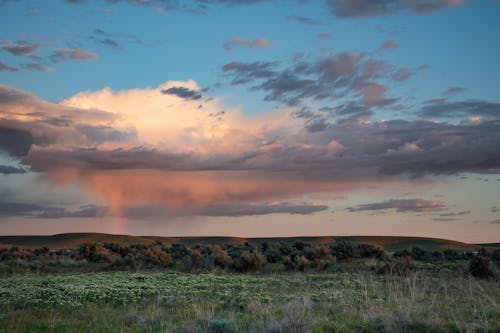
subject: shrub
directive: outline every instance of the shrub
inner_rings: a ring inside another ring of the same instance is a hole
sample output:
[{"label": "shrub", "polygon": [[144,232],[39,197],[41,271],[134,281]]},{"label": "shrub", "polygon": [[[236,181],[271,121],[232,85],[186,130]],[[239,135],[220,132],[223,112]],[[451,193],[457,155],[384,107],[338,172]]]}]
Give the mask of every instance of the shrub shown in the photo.
[{"label": "shrub", "polygon": [[230,265],[232,260],[230,256],[228,255],[227,251],[222,248],[221,246],[217,245],[213,245],[210,247],[211,253],[211,258],[212,258],[215,265],[222,268],[226,268]]},{"label": "shrub", "polygon": [[500,249],[496,249],[491,255],[491,259],[496,265],[496,266],[500,268]]},{"label": "shrub", "polygon": [[211,319],[208,325],[208,332],[211,333],[232,333],[237,332],[236,326],[234,322],[232,320],[226,319]]},{"label": "shrub", "polygon": [[483,279],[496,279],[497,277],[495,273],[491,268],[490,259],[485,257],[477,256],[469,261],[468,273],[472,276],[476,278]]},{"label": "shrub", "polygon": [[344,241],[341,241],[337,242],[331,246],[331,252],[333,256],[335,256],[338,261],[350,261],[355,258],[354,257],[355,253],[354,246],[350,243]]},{"label": "shrub", "polygon": [[410,257],[401,257],[403,258],[391,259],[387,259],[382,266],[379,267],[376,271],[380,274],[385,274],[405,276],[412,272],[416,270],[416,267],[412,261]]},{"label": "shrub", "polygon": [[237,271],[241,272],[256,271],[260,270],[263,266],[265,262],[265,258],[260,253],[255,251],[253,252],[248,251],[244,251],[240,256],[233,260],[233,268]]}]

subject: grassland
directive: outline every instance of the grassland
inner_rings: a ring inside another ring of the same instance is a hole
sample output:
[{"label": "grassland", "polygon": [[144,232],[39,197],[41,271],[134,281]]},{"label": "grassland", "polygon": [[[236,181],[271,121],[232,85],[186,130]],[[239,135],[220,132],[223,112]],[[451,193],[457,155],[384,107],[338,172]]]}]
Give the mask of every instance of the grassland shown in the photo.
[{"label": "grassland", "polygon": [[[477,250],[475,245],[431,239],[383,237],[338,239],[333,237],[281,239],[198,238],[178,239],[155,239],[99,234],[68,234],[51,236],[50,242],[39,248],[41,237],[2,237],[0,241],[7,243],[0,251],[0,332],[204,332],[208,333],[265,332],[269,333],[304,332],[500,332],[500,251],[494,246]],[[91,242],[79,246],[82,239]]]},{"label": "grassland", "polygon": [[380,275],[365,271],[350,270],[326,273],[308,273],[244,274],[214,273],[192,274],[172,271],[128,272],[106,272],[81,274],[13,275],[0,279],[0,332],[268,332],[370,332],[375,331],[438,332],[442,331],[463,332],[500,332],[500,285],[496,282],[465,278],[448,271],[437,273],[418,271],[405,276]]}]

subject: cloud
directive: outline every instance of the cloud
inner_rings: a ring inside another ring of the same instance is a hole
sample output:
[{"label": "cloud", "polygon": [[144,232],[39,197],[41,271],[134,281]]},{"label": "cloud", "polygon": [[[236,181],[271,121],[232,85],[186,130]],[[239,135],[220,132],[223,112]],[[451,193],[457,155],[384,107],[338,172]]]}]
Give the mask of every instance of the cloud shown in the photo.
[{"label": "cloud", "polygon": [[200,90],[190,90],[189,88],[183,87],[171,87],[171,88],[160,91],[164,94],[174,95],[187,100],[199,100],[202,98],[202,94]]},{"label": "cloud", "polygon": [[238,36],[232,40],[223,44],[223,46],[226,50],[230,50],[232,48],[236,46],[245,46],[252,49],[257,48],[263,48],[271,46],[271,43],[267,40],[263,38],[259,38],[252,40],[246,40]]},{"label": "cloud", "polygon": [[410,70],[412,69],[405,68],[401,68],[397,70],[391,75],[394,80],[398,82],[404,81],[409,79],[410,77],[414,75],[414,71]]},{"label": "cloud", "polygon": [[28,203],[10,202],[4,202],[0,201],[0,216],[31,216],[35,212],[39,211],[43,208],[37,205]]},{"label": "cloud", "polygon": [[362,96],[362,104],[369,106],[385,106],[393,103],[397,101],[397,99],[389,99],[385,98],[386,87],[378,83],[366,83],[361,85],[363,86],[360,88]]},{"label": "cloud", "polygon": [[302,61],[297,61],[290,66],[285,68],[278,62],[254,62],[248,63],[232,62],[225,65],[221,68],[225,76],[231,78],[231,84],[235,85],[252,83],[251,89],[265,92],[264,100],[283,102],[290,106],[303,105],[310,101],[334,102],[346,97],[356,100],[361,104],[377,107],[387,106],[393,103],[398,99],[385,97],[387,87],[379,81],[395,81],[409,78],[410,74],[402,71],[390,76],[388,70],[391,66],[385,62],[376,59],[370,58],[363,54],[341,52],[312,62]]},{"label": "cloud", "polygon": [[443,95],[449,95],[458,94],[463,92],[467,89],[462,87],[456,86],[451,86],[453,87],[449,87],[445,92],[444,90]]},{"label": "cloud", "polygon": [[399,46],[396,41],[391,39],[384,42],[380,47],[380,49],[394,49],[399,47]]},{"label": "cloud", "polygon": [[60,62],[66,60],[85,60],[89,61],[94,60],[98,58],[98,54],[79,49],[64,48],[60,48],[54,50],[50,58],[54,62]]},{"label": "cloud", "polygon": [[500,103],[477,100],[471,100],[455,102],[448,102],[443,98],[440,103],[434,103],[424,106],[417,114],[422,117],[427,118],[435,119],[458,118],[479,117],[479,119],[498,119],[500,112]]},{"label": "cloud", "polygon": [[393,14],[400,12],[407,12],[420,14],[433,12],[450,7],[464,6],[467,3],[463,0],[437,0],[433,1],[425,0],[384,0],[380,1],[364,0],[354,0],[350,1],[338,0],[327,0],[326,2],[332,14],[340,18],[362,18]]},{"label": "cloud", "polygon": [[446,222],[451,221],[457,221],[461,219],[450,217],[437,217],[439,218],[434,218],[431,220],[436,221]]},{"label": "cloud", "polygon": [[98,28],[99,29],[94,29],[93,34],[89,38],[95,42],[95,43],[113,50],[119,50],[123,49],[123,43],[143,44],[142,40],[135,35],[122,33],[111,33]]},{"label": "cloud", "polygon": [[39,45],[34,45],[27,42],[21,42],[19,43],[11,43],[2,46],[2,49],[10,53],[15,56],[29,56],[35,53],[39,52],[40,48]]},{"label": "cloud", "polygon": [[26,173],[26,169],[22,168],[16,166],[4,165],[0,165],[0,174],[21,174]]},{"label": "cloud", "polygon": [[[455,122],[399,119],[371,120],[372,108],[386,99],[384,91],[368,92],[357,101],[338,102],[319,109],[303,106],[286,107],[257,115],[247,115],[235,108],[227,107],[215,96],[192,98],[201,90],[194,81],[170,81],[156,87],[115,91],[109,88],[79,93],[58,103],[44,101],[26,92],[0,85],[0,136],[15,133],[16,140],[0,140],[4,149],[17,156],[17,164],[0,163],[6,166],[24,166],[49,184],[74,184],[90,193],[94,193],[117,216],[123,208],[141,204],[166,207],[171,214],[186,214],[188,208],[201,212],[207,206],[242,205],[263,205],[270,202],[290,202],[294,198],[308,194],[330,192],[342,195],[353,190],[425,175],[446,175],[464,172],[498,173],[500,169],[499,137],[500,123],[492,116],[479,122]],[[241,80],[252,70],[264,77],[279,73],[273,64],[247,64],[233,63],[230,68],[243,71]],[[379,77],[379,70],[366,70],[365,61],[362,66],[356,65],[353,70],[343,67],[330,69],[329,76]],[[397,211],[409,210],[410,203],[394,199],[374,207],[394,206]],[[353,212],[368,206],[352,207]],[[317,70],[308,66],[301,71]],[[354,89],[362,95],[362,86]],[[420,209],[432,208],[421,204]],[[447,102],[440,106],[449,109]]]},{"label": "cloud", "polygon": [[286,16],[287,21],[288,20],[296,21],[296,22],[307,25],[318,25],[322,24],[318,21],[312,18],[296,15],[290,15]]},{"label": "cloud", "polygon": [[[77,147],[84,148],[92,147],[101,143],[104,137],[109,142],[109,123],[116,119],[116,115],[112,113],[94,109],[83,110],[41,100],[26,92],[6,86],[0,85],[0,136],[4,139],[0,141],[1,148],[15,155],[25,155],[32,145],[36,145],[37,149],[56,147],[60,149]],[[136,134],[132,129],[125,127],[121,130],[132,142]]]},{"label": "cloud", "polygon": [[[202,207],[188,207],[172,209],[163,205],[146,205],[124,206],[121,211],[121,216],[129,219],[140,220],[146,220],[163,219],[167,216],[197,216],[220,217],[234,217],[277,214],[308,215],[328,209],[328,206],[318,203],[309,203],[305,202],[301,203],[287,202],[265,202],[263,203],[239,203],[217,204],[209,205]],[[114,214],[108,209],[107,214]]]},{"label": "cloud", "polygon": [[79,207],[81,208],[74,210],[68,210],[67,208],[53,207],[45,208],[41,210],[34,216],[38,218],[51,219],[74,218],[93,218],[106,216],[108,212],[107,208],[94,205],[85,205]]},{"label": "cloud", "polygon": [[446,217],[461,216],[468,215],[472,212],[469,210],[467,211],[453,212],[440,214],[438,215],[442,217]]},{"label": "cloud", "polygon": [[253,62],[249,63],[239,62],[231,62],[226,64],[222,67],[222,71],[228,75],[233,76],[231,83],[234,85],[247,83],[251,82],[256,79],[260,79],[269,78],[275,75],[275,71],[273,69],[277,62]]},{"label": "cloud", "polygon": [[52,68],[49,67],[41,64],[39,63],[28,63],[23,65],[23,68],[28,69],[26,70],[37,71],[48,72],[52,71]]},{"label": "cloud", "polygon": [[307,215],[317,212],[327,210],[328,206],[321,204],[315,204],[305,203],[299,204],[284,202],[282,203],[249,204],[212,205],[205,207],[196,213],[199,215],[206,216],[238,216],[259,215],[263,215],[281,213]]},{"label": "cloud", "polygon": [[320,39],[323,40],[332,40],[334,37],[334,35],[330,33],[320,33],[316,36]]},{"label": "cloud", "polygon": [[55,207],[51,206],[45,207],[41,205],[29,203],[6,201],[0,201],[0,216],[21,216],[33,218],[55,219],[68,218],[92,218],[104,216],[108,214],[107,208],[94,205],[83,205],[76,209],[71,209],[60,207]]},{"label": "cloud", "polygon": [[18,69],[11,67],[4,63],[0,61],[0,72],[13,72],[18,70]]},{"label": "cloud", "polygon": [[492,224],[500,224],[500,219],[495,219],[497,220],[493,220],[489,223]]},{"label": "cloud", "polygon": [[347,210],[350,212],[381,210],[395,209],[398,212],[428,212],[441,211],[447,208],[444,203],[440,201],[436,201],[420,199],[391,199],[386,201],[367,204],[363,204],[352,207],[348,207]]},{"label": "cloud", "polygon": [[[9,128],[0,127],[0,149],[9,153],[15,156],[22,156],[27,154],[30,148],[34,141],[33,137],[29,131],[22,130]],[[0,93],[0,100],[2,96]]]}]

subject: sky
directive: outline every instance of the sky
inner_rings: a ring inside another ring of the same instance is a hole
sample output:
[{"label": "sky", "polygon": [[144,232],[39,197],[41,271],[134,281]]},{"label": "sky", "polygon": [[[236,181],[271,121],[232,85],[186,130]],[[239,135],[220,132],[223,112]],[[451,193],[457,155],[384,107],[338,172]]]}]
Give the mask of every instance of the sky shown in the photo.
[{"label": "sky", "polygon": [[99,232],[121,234],[175,236],[230,236],[253,237],[344,235],[385,235],[435,237],[476,243],[500,242],[500,2],[495,0],[317,0],[62,0],[46,1],[0,0],[0,234],[11,235]]}]

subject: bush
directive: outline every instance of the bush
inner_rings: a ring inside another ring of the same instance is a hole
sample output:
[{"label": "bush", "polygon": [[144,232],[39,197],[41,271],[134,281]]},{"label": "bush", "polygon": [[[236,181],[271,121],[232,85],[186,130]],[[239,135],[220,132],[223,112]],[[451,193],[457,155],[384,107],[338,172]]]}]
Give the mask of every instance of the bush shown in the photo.
[{"label": "bush", "polygon": [[354,259],[355,253],[354,246],[350,243],[344,241],[340,241],[338,242],[337,242],[331,246],[331,251],[332,255],[336,257],[337,260],[341,262],[346,261],[350,261]]},{"label": "bush", "polygon": [[208,328],[208,332],[211,333],[230,333],[237,332],[236,326],[234,322],[232,320],[226,319],[214,319],[209,321]]},{"label": "bush", "polygon": [[265,258],[260,253],[255,251],[253,252],[248,251],[244,251],[241,255],[233,260],[233,268],[237,271],[241,272],[256,271],[260,270],[263,266],[265,262]]},{"label": "bush", "polygon": [[482,256],[477,256],[469,261],[468,273],[472,276],[476,278],[483,279],[497,279],[495,272],[491,268],[490,259]]},{"label": "bush", "polygon": [[496,265],[496,266],[500,268],[500,249],[496,249],[491,255],[491,259]]},{"label": "bush", "polygon": [[385,274],[405,276],[412,272],[416,270],[416,267],[412,261],[410,257],[402,257],[395,259],[390,259],[386,260],[384,264],[375,271],[380,274]]}]

